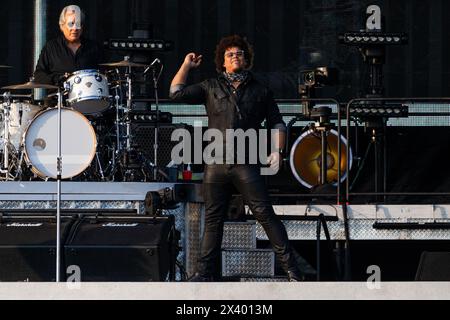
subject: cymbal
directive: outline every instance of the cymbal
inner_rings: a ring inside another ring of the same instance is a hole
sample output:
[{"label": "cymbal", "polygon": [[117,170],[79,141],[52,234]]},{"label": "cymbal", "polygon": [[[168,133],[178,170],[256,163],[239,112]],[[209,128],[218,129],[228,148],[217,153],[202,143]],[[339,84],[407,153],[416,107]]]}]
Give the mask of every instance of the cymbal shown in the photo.
[{"label": "cymbal", "polygon": [[[112,85],[116,84],[127,83],[129,82],[126,80],[113,80],[108,83]],[[150,83],[150,81],[148,80],[133,80],[133,83]]]},{"label": "cymbal", "polygon": [[13,68],[10,66],[4,65],[0,65],[0,68]]},{"label": "cymbal", "polygon": [[58,89],[59,87],[57,86],[45,84],[37,83],[33,81],[28,82],[23,84],[14,85],[3,87],[2,88],[2,89],[13,90],[18,90],[37,89]]},{"label": "cymbal", "polygon": [[127,60],[125,60],[118,62],[108,63],[98,64],[102,66],[115,67],[147,67],[148,65],[137,63]]}]

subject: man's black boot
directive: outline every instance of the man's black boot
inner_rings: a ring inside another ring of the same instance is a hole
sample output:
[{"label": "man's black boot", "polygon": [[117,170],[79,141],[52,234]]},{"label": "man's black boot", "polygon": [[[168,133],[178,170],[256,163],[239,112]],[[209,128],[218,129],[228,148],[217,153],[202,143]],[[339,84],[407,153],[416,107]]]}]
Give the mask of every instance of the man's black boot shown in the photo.
[{"label": "man's black boot", "polygon": [[188,279],[188,282],[214,282],[215,280],[213,276],[209,275],[204,275],[199,273],[195,273],[192,277]]},{"label": "man's black boot", "polygon": [[305,276],[302,274],[297,270],[289,270],[287,273],[289,283],[290,282],[296,282],[305,281]]},{"label": "man's black boot", "polygon": [[300,255],[295,251],[293,251],[296,262],[296,265],[298,269],[300,274],[304,277],[304,280],[309,281],[313,281],[316,279],[317,275],[317,271]]}]

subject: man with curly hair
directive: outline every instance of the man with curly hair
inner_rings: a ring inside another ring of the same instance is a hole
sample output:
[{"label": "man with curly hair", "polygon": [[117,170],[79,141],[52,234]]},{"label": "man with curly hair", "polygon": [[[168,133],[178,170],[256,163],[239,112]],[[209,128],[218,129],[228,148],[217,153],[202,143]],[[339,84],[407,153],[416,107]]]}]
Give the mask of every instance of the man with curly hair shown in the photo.
[{"label": "man with curly hair", "polygon": [[[278,129],[275,139],[276,150],[268,158],[268,163],[273,170],[278,171],[281,157],[280,152],[284,145],[286,127],[270,90],[257,81],[249,70],[252,66],[253,58],[253,50],[249,43],[241,36],[233,35],[221,39],[216,48],[215,61],[218,76],[193,85],[186,85],[189,72],[201,65],[202,56],[195,53],[187,54],[180,68],[171,83],[170,96],[173,100],[193,104],[204,104],[208,115],[209,129],[219,129],[224,135],[227,129],[261,129],[261,123],[266,120],[269,128]],[[233,186],[242,194],[254,216],[263,227],[270,241],[274,251],[290,281],[298,281],[303,279],[296,265],[293,249],[291,248],[285,228],[273,209],[264,180],[259,171],[260,166],[252,164],[216,164],[206,164],[203,185],[203,192],[205,204],[205,225],[197,271],[190,281],[216,281],[220,279],[220,256],[224,221],[231,196]]]}]

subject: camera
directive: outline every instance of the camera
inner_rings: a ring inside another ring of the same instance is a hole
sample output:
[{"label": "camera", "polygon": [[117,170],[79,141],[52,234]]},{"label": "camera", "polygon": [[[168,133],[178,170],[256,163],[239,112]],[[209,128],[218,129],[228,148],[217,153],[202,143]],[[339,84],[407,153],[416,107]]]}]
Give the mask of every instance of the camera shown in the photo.
[{"label": "camera", "polygon": [[326,67],[318,67],[312,70],[300,71],[300,81],[301,85],[304,85],[310,87],[318,87],[329,86],[337,84],[338,76],[338,70],[334,68]]}]

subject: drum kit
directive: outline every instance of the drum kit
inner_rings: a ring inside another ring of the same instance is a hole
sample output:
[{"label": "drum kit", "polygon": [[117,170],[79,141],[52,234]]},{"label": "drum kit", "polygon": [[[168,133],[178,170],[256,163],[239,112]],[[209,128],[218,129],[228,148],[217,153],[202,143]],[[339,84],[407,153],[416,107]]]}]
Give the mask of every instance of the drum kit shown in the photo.
[{"label": "drum kit", "polygon": [[[32,79],[26,83],[2,87],[5,91],[2,96],[4,101],[0,105],[0,181],[24,181],[57,179],[60,172],[61,178],[77,181],[149,181],[154,178],[153,173],[157,164],[153,164],[145,159],[143,154],[133,145],[130,118],[126,115],[132,111],[133,78],[138,68],[145,69],[150,66],[143,64],[135,63],[126,58],[122,61],[100,65],[111,69],[103,74],[98,70],[81,70],[65,75],[61,86],[37,83]],[[20,90],[33,90],[45,89],[59,92],[49,94],[46,99],[58,98],[58,106],[44,107],[44,103],[35,103],[32,94],[15,94]],[[139,158],[140,165],[131,167],[128,162],[129,157]],[[122,67],[126,68],[125,74],[118,70]],[[1,69],[11,68],[0,64]]]}]

